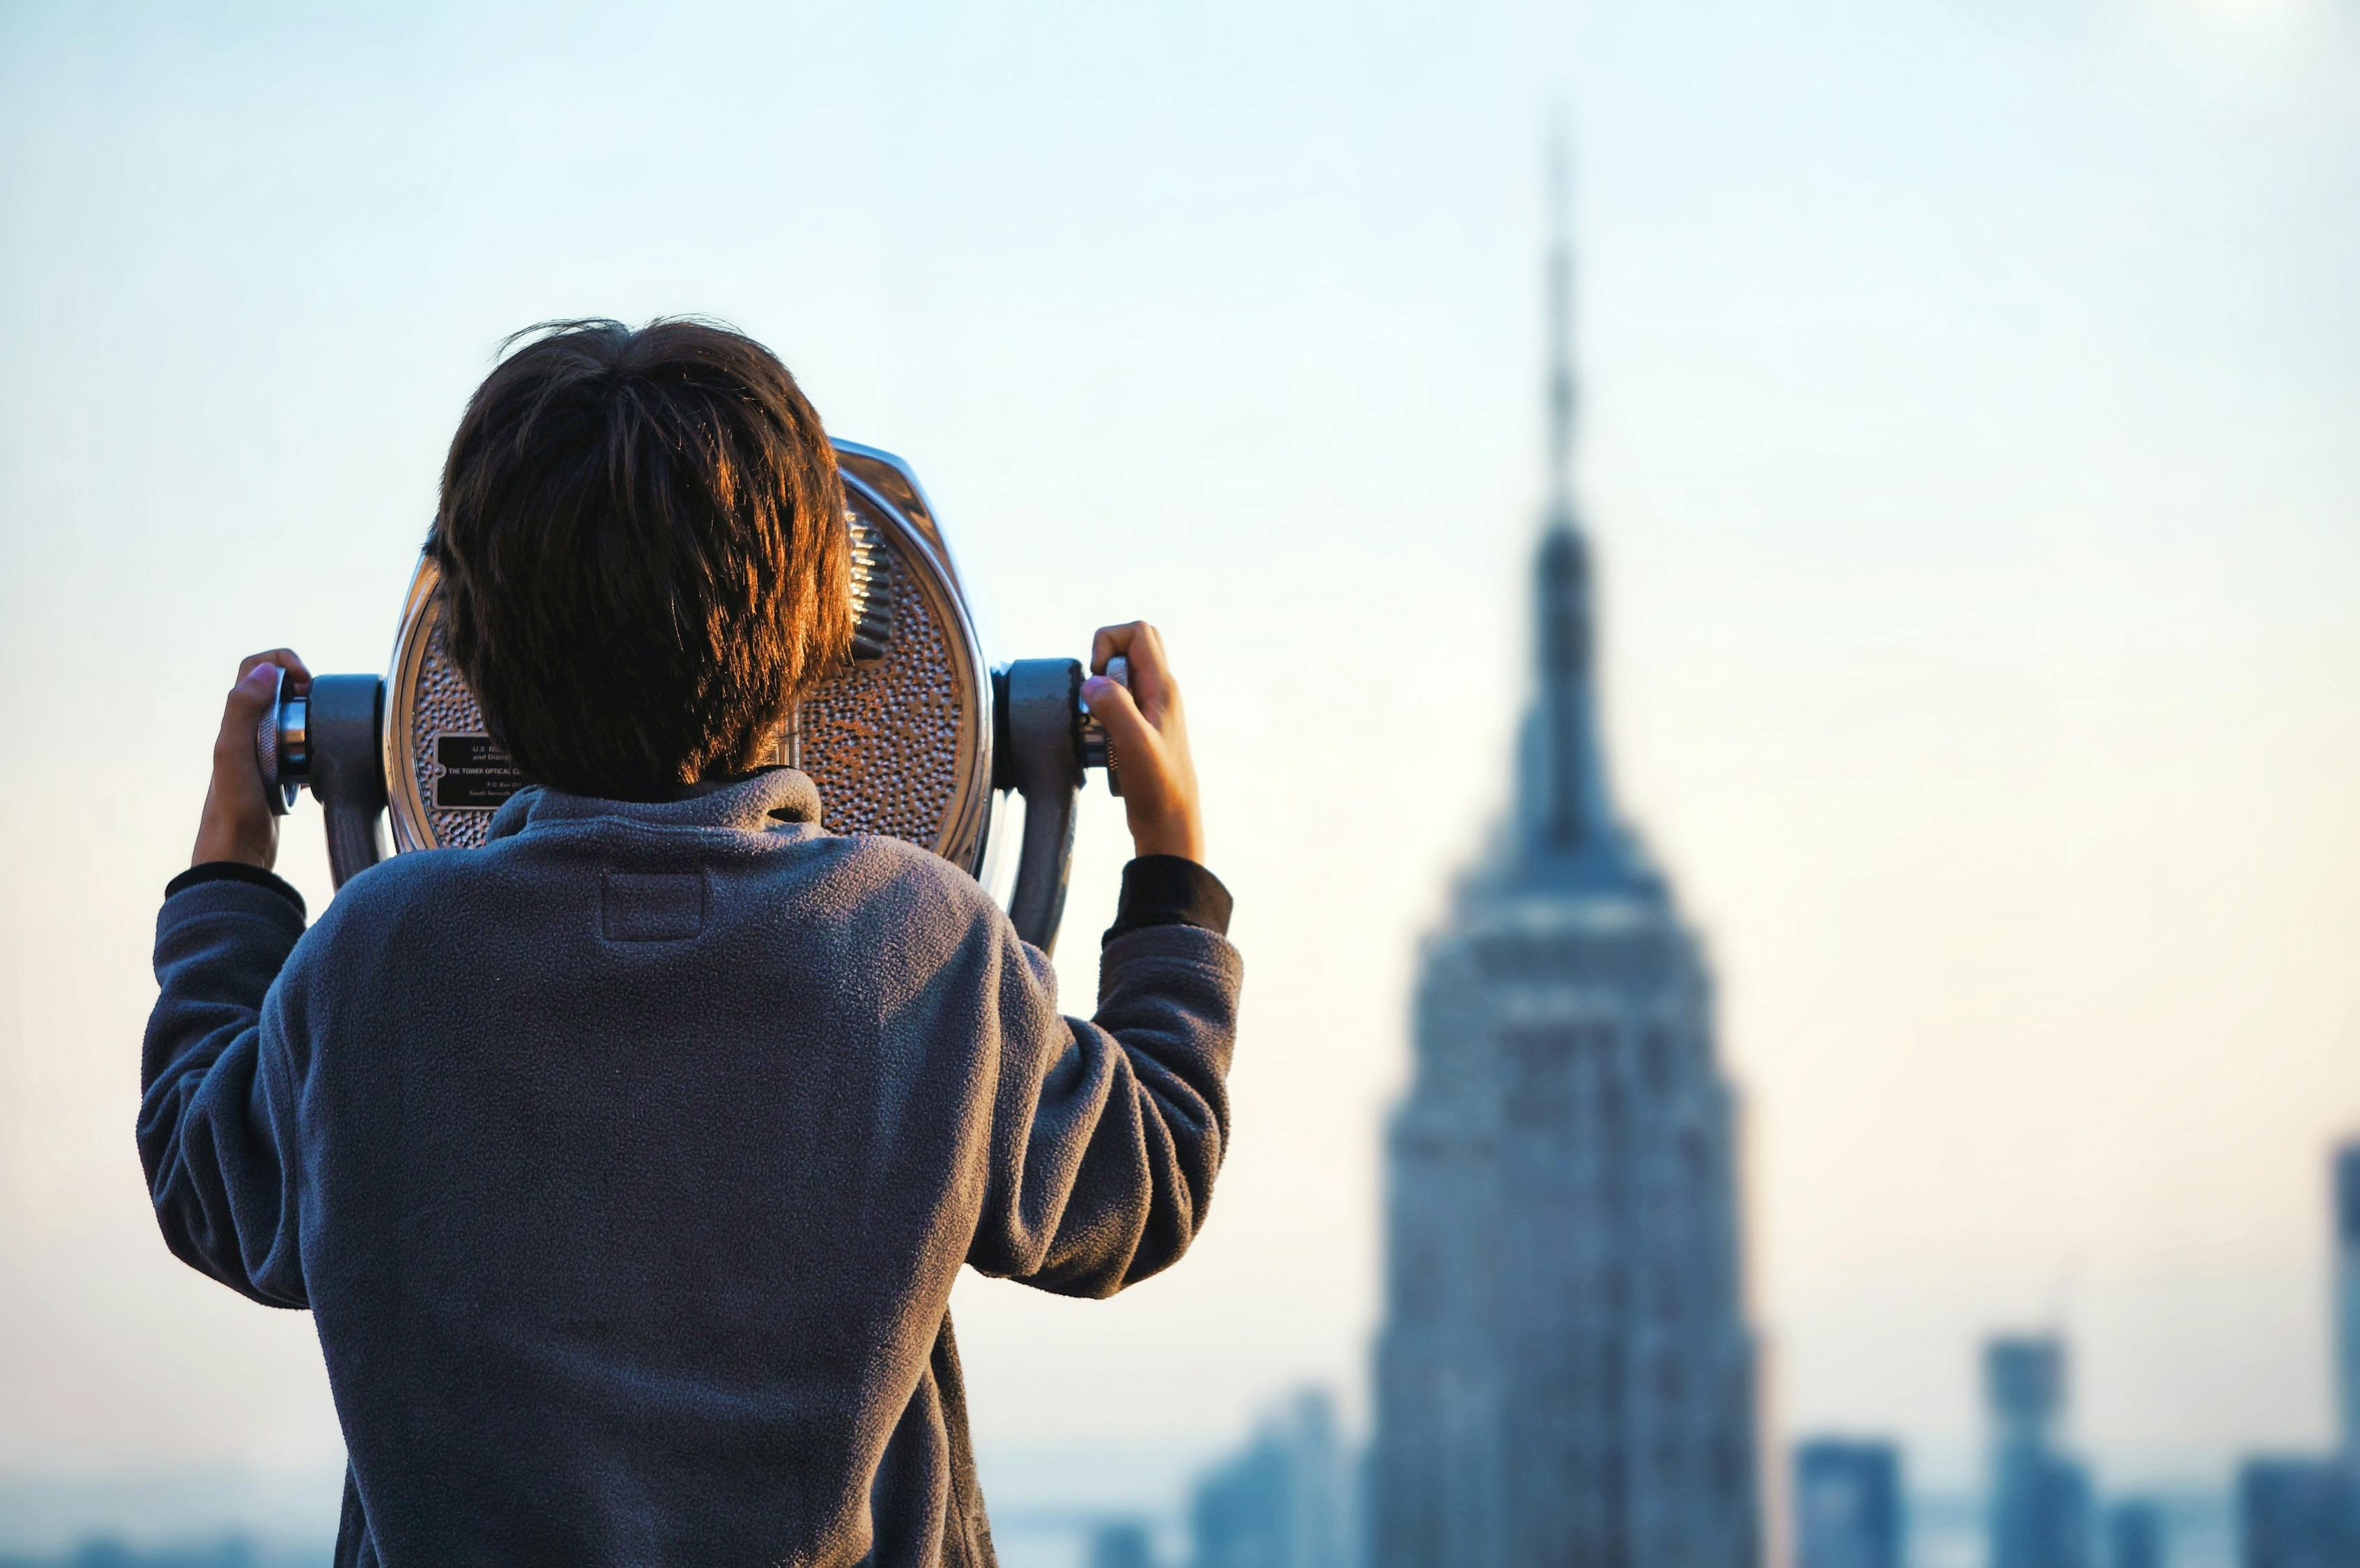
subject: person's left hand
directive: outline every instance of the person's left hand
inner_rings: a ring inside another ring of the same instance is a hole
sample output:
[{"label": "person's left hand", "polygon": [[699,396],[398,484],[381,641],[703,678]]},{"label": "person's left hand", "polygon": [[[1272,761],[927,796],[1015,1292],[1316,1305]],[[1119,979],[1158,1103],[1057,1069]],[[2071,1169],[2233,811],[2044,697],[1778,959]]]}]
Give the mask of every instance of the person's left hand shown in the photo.
[{"label": "person's left hand", "polygon": [[300,659],[290,649],[279,648],[246,658],[226,700],[222,724],[213,746],[212,775],[198,829],[191,865],[235,861],[268,870],[275,863],[279,834],[279,818],[271,811],[257,754],[257,729],[272,702],[279,670],[285,670],[290,694],[307,693],[311,676]]}]

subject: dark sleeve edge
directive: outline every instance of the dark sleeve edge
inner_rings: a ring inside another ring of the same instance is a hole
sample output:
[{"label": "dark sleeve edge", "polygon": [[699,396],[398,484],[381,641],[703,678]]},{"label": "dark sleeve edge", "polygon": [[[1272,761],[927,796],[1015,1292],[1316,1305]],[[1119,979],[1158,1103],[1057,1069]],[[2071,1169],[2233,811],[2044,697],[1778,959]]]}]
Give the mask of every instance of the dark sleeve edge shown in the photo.
[{"label": "dark sleeve edge", "polygon": [[213,881],[238,881],[265,888],[289,900],[300,920],[306,918],[306,906],[300,894],[290,885],[268,870],[242,862],[215,861],[195,865],[172,878],[165,887],[166,900],[187,888]]},{"label": "dark sleeve edge", "polygon": [[1101,946],[1131,931],[1157,925],[1189,925],[1226,937],[1234,901],[1227,887],[1206,867],[1183,856],[1159,855],[1136,857],[1125,866],[1116,918],[1102,937]]}]

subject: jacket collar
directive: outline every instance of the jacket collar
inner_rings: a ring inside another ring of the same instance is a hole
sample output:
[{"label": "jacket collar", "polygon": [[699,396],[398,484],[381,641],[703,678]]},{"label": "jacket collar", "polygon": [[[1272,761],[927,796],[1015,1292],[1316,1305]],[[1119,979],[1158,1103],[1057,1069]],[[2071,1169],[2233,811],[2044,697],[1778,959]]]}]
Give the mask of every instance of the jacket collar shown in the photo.
[{"label": "jacket collar", "polygon": [[774,766],[738,779],[688,787],[675,799],[650,803],[583,796],[538,786],[525,788],[500,807],[487,829],[487,841],[531,831],[534,827],[596,819],[617,819],[658,827],[765,833],[786,825],[817,832],[823,809],[816,787],[808,776],[793,768]]}]

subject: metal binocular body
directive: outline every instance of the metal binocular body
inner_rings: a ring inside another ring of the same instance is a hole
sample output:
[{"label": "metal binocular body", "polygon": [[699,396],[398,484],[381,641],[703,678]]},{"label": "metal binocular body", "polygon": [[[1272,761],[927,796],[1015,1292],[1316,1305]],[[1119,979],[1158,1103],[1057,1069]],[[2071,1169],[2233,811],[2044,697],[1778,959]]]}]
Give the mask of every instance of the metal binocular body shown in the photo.
[{"label": "metal binocular body", "polygon": [[[1106,768],[1109,789],[1120,793],[1114,758],[1081,704],[1082,667],[1076,659],[1028,659],[989,668],[940,526],[908,464],[887,452],[836,441],[850,537],[856,629],[851,660],[821,681],[797,705],[773,760],[802,769],[816,783],[829,830],[889,834],[923,846],[978,877],[1008,791],[1023,796],[1022,847],[1009,911],[1021,936],[1044,949],[1053,945],[1065,904],[1078,792],[1089,766]],[[332,876],[336,886],[385,857],[389,817],[392,851],[482,846],[494,811],[527,782],[488,733],[478,706],[446,648],[439,571],[422,559],[410,590],[388,675],[318,675],[303,697],[283,691],[257,734],[257,762],[275,810],[290,809],[300,788],[310,788],[323,810]]]}]

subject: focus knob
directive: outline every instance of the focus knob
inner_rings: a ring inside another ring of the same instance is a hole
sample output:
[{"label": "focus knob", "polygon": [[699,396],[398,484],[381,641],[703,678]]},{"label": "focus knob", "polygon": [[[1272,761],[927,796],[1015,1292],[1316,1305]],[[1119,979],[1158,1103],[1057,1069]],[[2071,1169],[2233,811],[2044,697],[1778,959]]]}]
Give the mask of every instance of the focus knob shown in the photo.
[{"label": "focus knob", "polygon": [[279,668],[273,699],[258,723],[256,746],[257,766],[272,813],[285,816],[292,808],[300,788],[309,779],[308,698],[287,691],[287,672]]},{"label": "focus knob", "polygon": [[[1081,708],[1081,739],[1084,768],[1103,768],[1109,793],[1119,798],[1122,793],[1115,746],[1100,724],[1089,715],[1086,703]],[[1109,661],[1106,677],[1129,690],[1128,657],[1113,656]]]}]

